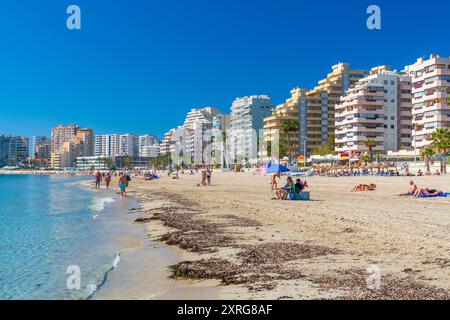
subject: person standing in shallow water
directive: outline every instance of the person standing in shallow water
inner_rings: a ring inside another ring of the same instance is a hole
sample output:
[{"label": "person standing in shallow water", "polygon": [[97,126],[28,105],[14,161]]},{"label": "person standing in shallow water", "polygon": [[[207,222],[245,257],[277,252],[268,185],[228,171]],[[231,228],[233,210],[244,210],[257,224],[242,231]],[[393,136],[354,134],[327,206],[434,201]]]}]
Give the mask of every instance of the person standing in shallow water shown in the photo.
[{"label": "person standing in shallow water", "polygon": [[125,175],[122,173],[120,173],[119,176],[119,187],[121,195],[122,198],[126,197],[126,185],[127,181]]},{"label": "person standing in shallow water", "polygon": [[95,175],[95,186],[96,190],[99,190],[100,188],[101,182],[102,180],[102,176],[100,172],[98,170]]},{"label": "person standing in shallow water", "polygon": [[109,187],[111,180],[111,175],[108,171],[105,176],[105,180],[106,188],[109,189]]}]

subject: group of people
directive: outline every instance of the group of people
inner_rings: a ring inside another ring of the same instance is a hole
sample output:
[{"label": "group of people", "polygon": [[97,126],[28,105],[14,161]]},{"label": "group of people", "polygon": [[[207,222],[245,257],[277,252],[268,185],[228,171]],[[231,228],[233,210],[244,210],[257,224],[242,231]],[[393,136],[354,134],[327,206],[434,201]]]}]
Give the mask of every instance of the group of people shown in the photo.
[{"label": "group of people", "polygon": [[[110,171],[101,173],[100,171],[96,171],[94,175],[95,181],[95,189],[98,190],[101,188],[101,184],[104,180],[106,188],[109,189],[112,177],[111,173],[109,172]],[[126,197],[126,189],[129,185],[131,178],[130,174],[127,172],[120,172],[118,175],[118,185],[121,195],[122,198]],[[117,176],[117,173],[114,173],[115,176]]]},{"label": "group of people", "polygon": [[205,186],[209,186],[211,185],[211,181],[212,171],[210,167],[203,167],[201,171],[201,181],[200,185]]},{"label": "group of people", "polygon": [[[424,173],[423,172],[420,168],[418,172],[417,175],[418,176],[424,176]],[[434,176],[440,176],[441,174],[439,170],[436,170],[434,174]],[[425,174],[427,176],[431,176],[432,174],[430,170],[428,170]],[[412,174],[408,175],[411,176],[412,176]]]},{"label": "group of people", "polygon": [[439,196],[443,194],[443,192],[439,190],[432,188],[420,188],[411,180],[409,184],[409,188],[407,192],[399,194],[399,196],[410,196],[416,198],[422,197],[423,196]]},{"label": "group of people", "polygon": [[280,200],[286,200],[292,192],[298,194],[304,190],[308,185],[306,181],[302,181],[301,179],[297,179],[295,183],[294,182],[292,178],[293,177],[287,177],[287,182],[283,187],[279,188],[278,189],[278,185],[277,178],[281,178],[281,174],[280,173],[277,173],[273,174],[271,179],[272,191],[275,191],[276,196],[277,197],[273,199]]},{"label": "group of people", "polygon": [[101,186],[101,182],[104,181],[107,189],[109,189],[109,187],[111,180],[111,176],[110,172],[106,172],[100,173],[100,171],[97,171],[95,174],[95,189],[98,190],[99,190]]}]

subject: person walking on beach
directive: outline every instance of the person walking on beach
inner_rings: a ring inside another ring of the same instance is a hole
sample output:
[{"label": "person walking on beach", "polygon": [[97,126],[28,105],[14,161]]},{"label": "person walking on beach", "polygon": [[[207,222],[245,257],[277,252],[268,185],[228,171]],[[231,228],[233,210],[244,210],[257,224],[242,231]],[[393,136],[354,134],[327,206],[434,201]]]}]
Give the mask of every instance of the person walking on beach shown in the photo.
[{"label": "person walking on beach", "polygon": [[122,173],[120,173],[119,176],[119,187],[122,199],[126,197],[126,183],[127,181],[125,175]]},{"label": "person walking on beach", "polygon": [[211,180],[212,172],[210,167],[207,167],[206,172],[206,177],[207,185],[210,186],[211,184]]},{"label": "person walking on beach", "polygon": [[111,175],[108,171],[105,176],[105,180],[106,188],[109,189],[109,187],[111,180]]},{"label": "person walking on beach", "polygon": [[207,177],[206,172],[207,171],[203,168],[201,171],[201,175],[202,179],[201,181],[201,185],[205,186],[206,184]]},{"label": "person walking on beach", "polygon": [[127,188],[129,185],[130,180],[131,182],[131,177],[129,172],[127,170],[124,175],[125,176],[126,186]]},{"label": "person walking on beach", "polygon": [[100,188],[101,182],[102,180],[102,176],[100,172],[98,170],[95,175],[95,186],[96,190],[99,190]]}]

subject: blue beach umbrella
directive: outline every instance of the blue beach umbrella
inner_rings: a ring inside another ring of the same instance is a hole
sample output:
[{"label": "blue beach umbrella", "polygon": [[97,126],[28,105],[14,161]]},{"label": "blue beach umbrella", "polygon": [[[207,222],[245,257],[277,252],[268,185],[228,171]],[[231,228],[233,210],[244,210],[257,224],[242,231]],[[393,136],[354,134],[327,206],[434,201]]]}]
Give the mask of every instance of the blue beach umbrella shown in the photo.
[{"label": "blue beach umbrella", "polygon": [[267,174],[279,173],[286,172],[290,172],[290,169],[282,165],[278,164],[270,164],[267,166],[266,173]]}]

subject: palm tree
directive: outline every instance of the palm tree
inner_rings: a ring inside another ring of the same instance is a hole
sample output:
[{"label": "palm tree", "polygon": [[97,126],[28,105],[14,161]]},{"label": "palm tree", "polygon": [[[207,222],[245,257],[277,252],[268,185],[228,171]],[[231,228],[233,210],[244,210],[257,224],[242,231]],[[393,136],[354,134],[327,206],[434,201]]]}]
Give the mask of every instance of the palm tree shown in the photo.
[{"label": "palm tree", "polygon": [[432,135],[432,139],[434,148],[439,155],[440,157],[440,167],[441,173],[446,173],[446,158],[444,158],[448,155],[450,148],[450,131],[446,128],[438,128]]},{"label": "palm tree", "polygon": [[382,161],[382,153],[379,151],[378,150],[375,154],[376,159],[377,163],[381,163]]},{"label": "palm tree", "polygon": [[291,149],[291,134],[295,134],[298,133],[299,129],[299,121],[297,120],[292,119],[282,120],[281,127],[282,131],[286,136],[287,147],[287,151],[289,156],[293,156],[295,152]]},{"label": "palm tree", "polygon": [[222,153],[223,157],[223,161],[222,165],[224,169],[225,168],[227,167],[226,158],[227,139],[227,135],[226,131],[223,131],[222,134],[222,149],[223,147]]},{"label": "palm tree", "polygon": [[432,147],[426,147],[421,151],[421,155],[426,163],[427,168],[427,172],[431,171],[430,170],[430,159],[435,156],[436,152],[435,151]]},{"label": "palm tree", "polygon": [[132,164],[133,160],[133,157],[129,155],[126,155],[124,160],[125,164],[125,167],[128,168],[130,168],[128,167]]},{"label": "palm tree", "polygon": [[368,155],[361,155],[360,160],[360,161],[365,163],[366,164],[371,161],[372,161],[370,156]]},{"label": "palm tree", "polygon": [[373,160],[373,149],[376,145],[376,142],[372,139],[367,139],[364,143],[365,146],[369,149],[369,153],[370,161],[371,163]]}]

